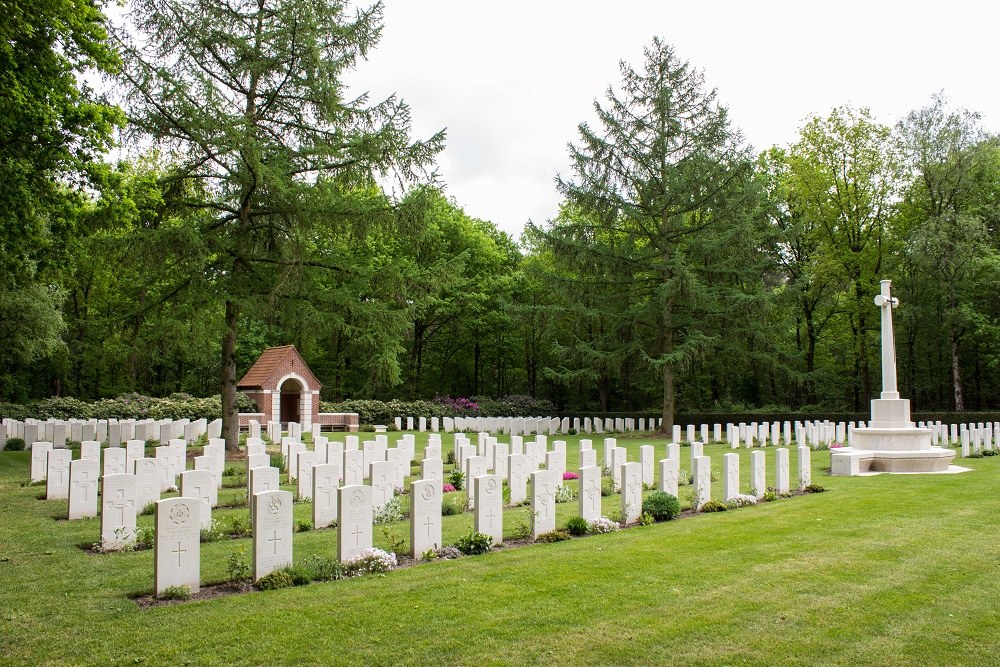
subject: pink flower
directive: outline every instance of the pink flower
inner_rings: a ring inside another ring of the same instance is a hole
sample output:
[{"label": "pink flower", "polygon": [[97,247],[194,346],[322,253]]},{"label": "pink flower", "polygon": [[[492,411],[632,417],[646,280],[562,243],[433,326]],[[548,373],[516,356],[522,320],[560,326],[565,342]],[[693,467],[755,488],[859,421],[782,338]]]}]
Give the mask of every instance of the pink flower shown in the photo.
[{"label": "pink flower", "polygon": [[563,475],[563,480],[574,480],[579,479],[579,474],[574,472],[566,471]]},{"label": "pink flower", "polygon": [[442,492],[445,493],[457,491],[453,484],[448,483],[444,483],[442,488]]},{"label": "pink flower", "polygon": [[841,443],[833,442],[829,445],[831,449],[836,448],[840,448],[844,446]]}]

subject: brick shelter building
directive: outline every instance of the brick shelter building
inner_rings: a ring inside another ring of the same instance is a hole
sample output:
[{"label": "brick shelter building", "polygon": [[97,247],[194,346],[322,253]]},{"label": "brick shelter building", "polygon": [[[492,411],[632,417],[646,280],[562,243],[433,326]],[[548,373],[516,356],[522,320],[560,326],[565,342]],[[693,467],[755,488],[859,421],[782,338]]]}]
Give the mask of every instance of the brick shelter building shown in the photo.
[{"label": "brick shelter building", "polygon": [[315,425],[332,429],[358,431],[358,415],[354,413],[319,413],[321,383],[308,367],[295,347],[288,345],[267,348],[237,384],[237,389],[255,401],[260,413],[240,413],[240,426],[247,426],[252,418],[261,423],[280,422],[284,428],[289,422],[297,422],[307,431]]}]

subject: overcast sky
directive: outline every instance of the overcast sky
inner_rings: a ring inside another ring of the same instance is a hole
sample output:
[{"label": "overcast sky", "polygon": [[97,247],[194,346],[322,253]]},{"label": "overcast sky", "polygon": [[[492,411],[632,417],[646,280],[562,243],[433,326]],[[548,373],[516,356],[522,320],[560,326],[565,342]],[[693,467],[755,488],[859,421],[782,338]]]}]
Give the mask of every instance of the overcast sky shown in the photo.
[{"label": "overcast sky", "polygon": [[446,127],[448,143],[438,162],[447,191],[470,215],[492,221],[517,238],[528,219],[541,223],[554,216],[559,200],[552,181],[557,173],[568,173],[567,142],[576,140],[578,123],[592,120],[592,103],[620,79],[618,65],[622,59],[640,69],[643,48],[656,34],[676,47],[678,55],[704,71],[708,85],[718,88],[718,100],[730,108],[732,122],[757,149],[792,142],[808,114],[826,115],[833,107],[848,103],[870,108],[879,120],[891,124],[912,109],[926,104],[934,92],[944,90],[954,104],[981,112],[987,130],[1000,129],[1000,95],[996,71],[1000,67],[999,2],[760,1],[704,2],[560,0],[385,0],[385,27],[380,44],[349,78],[353,88],[379,98],[395,92],[412,107],[415,135],[423,138]]}]

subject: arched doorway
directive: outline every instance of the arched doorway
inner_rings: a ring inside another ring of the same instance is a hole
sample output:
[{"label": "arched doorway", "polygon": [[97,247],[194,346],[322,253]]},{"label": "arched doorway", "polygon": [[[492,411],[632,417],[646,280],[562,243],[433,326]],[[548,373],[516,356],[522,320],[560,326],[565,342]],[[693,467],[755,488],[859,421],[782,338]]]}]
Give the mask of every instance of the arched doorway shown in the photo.
[{"label": "arched doorway", "polygon": [[280,409],[279,420],[283,425],[292,422],[301,423],[301,411],[303,384],[295,378],[288,378],[283,382],[279,388],[280,396]]}]

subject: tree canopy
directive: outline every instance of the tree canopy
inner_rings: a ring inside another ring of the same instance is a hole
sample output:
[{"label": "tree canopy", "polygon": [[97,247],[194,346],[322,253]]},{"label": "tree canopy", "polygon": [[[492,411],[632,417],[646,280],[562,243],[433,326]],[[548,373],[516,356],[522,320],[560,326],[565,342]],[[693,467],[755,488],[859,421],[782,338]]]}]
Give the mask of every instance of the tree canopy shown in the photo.
[{"label": "tree canopy", "polygon": [[[344,77],[359,75],[382,30],[382,4],[358,7],[334,0],[130,0],[113,31],[99,4],[88,0],[0,1],[0,338],[0,399],[21,401],[58,394],[95,399],[129,392],[223,394],[226,438],[236,442],[236,378],[270,345],[295,344],[324,383],[323,400],[527,396],[553,401],[557,411],[657,414],[667,428],[685,412],[764,410],[862,410],[878,388],[878,315],[871,303],[880,279],[891,278],[903,304],[896,316],[901,390],[921,409],[994,409],[999,381],[1000,143],[974,111],[955,107],[940,93],[890,127],[862,107],[843,106],[809,116],[790,145],[751,149],[703,74],[659,37],[647,44],[641,63],[625,64],[568,147],[571,168],[555,178],[561,207],[514,240],[490,221],[469,215],[435,171],[445,132],[413,138],[409,107],[394,95],[380,101],[349,94]],[[99,76],[119,106],[94,91]]]}]

